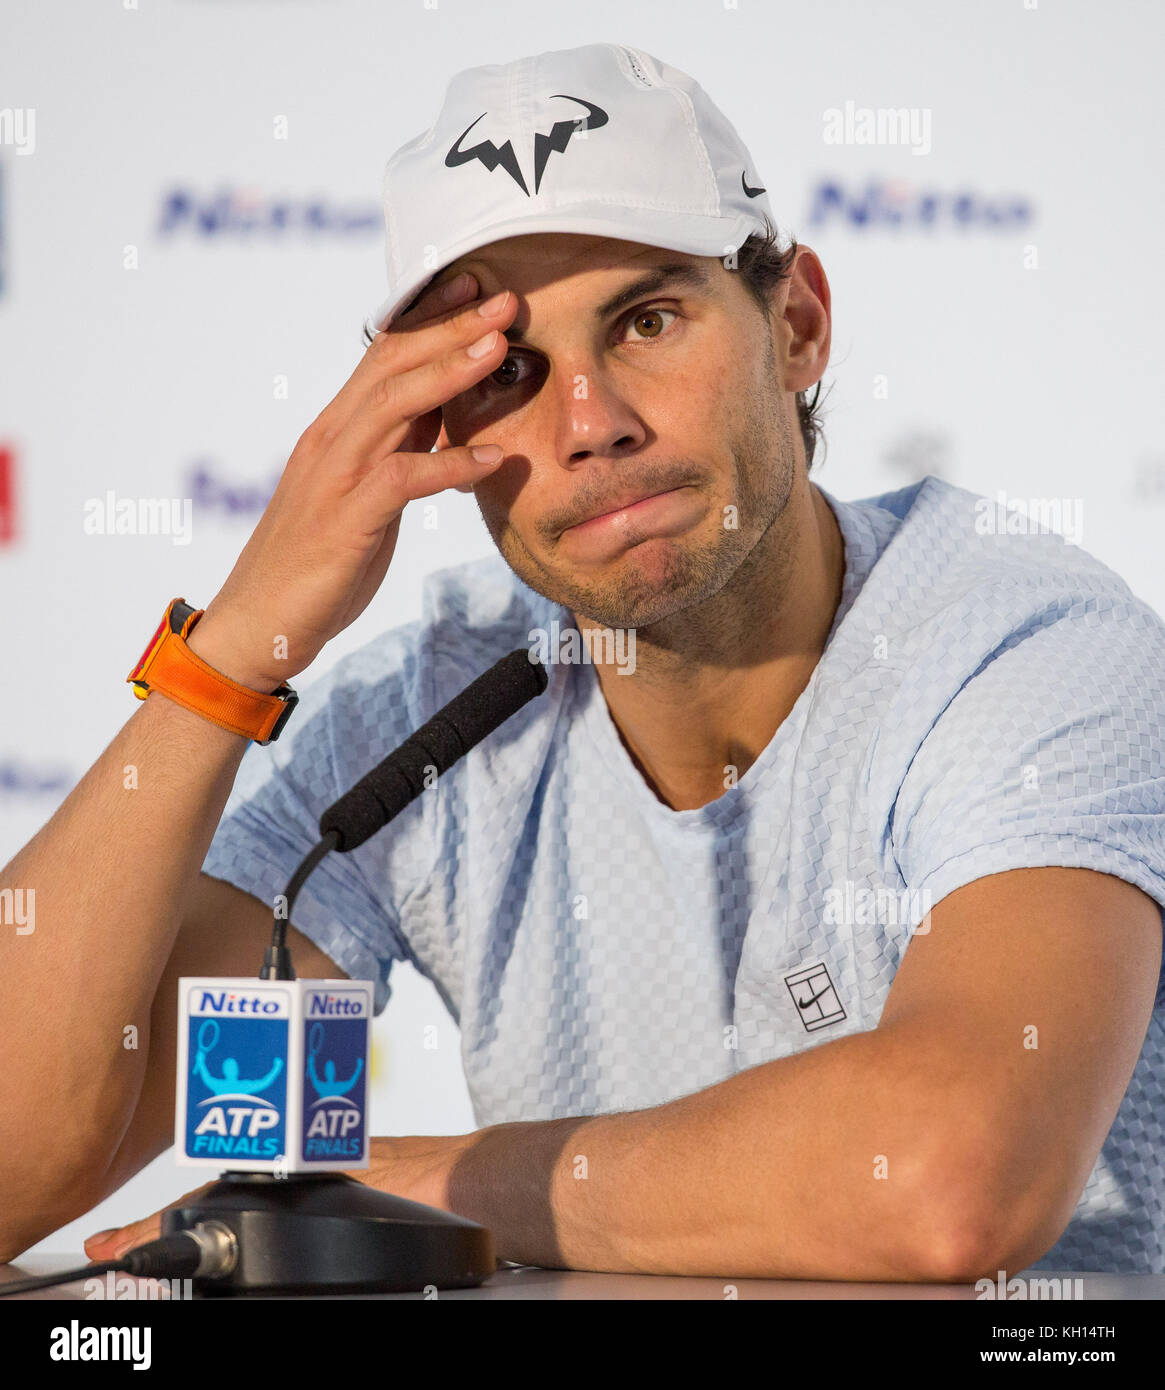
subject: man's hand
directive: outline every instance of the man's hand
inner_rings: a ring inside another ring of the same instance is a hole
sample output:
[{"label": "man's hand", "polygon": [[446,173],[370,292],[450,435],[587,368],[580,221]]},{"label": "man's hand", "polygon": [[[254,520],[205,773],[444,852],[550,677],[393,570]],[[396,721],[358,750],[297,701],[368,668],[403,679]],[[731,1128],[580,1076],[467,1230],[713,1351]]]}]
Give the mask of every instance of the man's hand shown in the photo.
[{"label": "man's hand", "polygon": [[91,1235],[84,1242],[84,1250],[90,1261],[99,1262],[118,1259],[130,1249],[161,1236],[161,1218],[163,1211],[178,1207],[203,1194],[212,1184],[208,1182],[200,1187],[191,1191],[149,1216],[118,1228],[110,1228]]},{"label": "man's hand", "polygon": [[[446,1209],[448,1173],[456,1159],[475,1140],[475,1134],[455,1136],[374,1137],[370,1141],[370,1165],[369,1169],[348,1171],[345,1175],[389,1193],[421,1203]],[[212,1183],[208,1182],[148,1216],[128,1224],[96,1233],[85,1240],[84,1249],[91,1262],[117,1259],[128,1250],[160,1236],[162,1212],[183,1205],[206,1192]]]},{"label": "man's hand", "polygon": [[[518,308],[514,293],[479,303],[477,279],[467,274],[429,291],[371,344],[343,388],[300,437],[260,521],[219,593],[209,603],[191,648],[234,678],[260,689],[270,689],[308,668],[325,644],[362,614],[383,581],[394,551],[402,512],[408,502],[435,495],[447,488],[475,485],[497,468],[504,454],[498,445],[453,446],[443,430],[441,406],[497,369],[510,347],[504,335]],[[285,639],[278,660],[271,654],[276,633]]]}]

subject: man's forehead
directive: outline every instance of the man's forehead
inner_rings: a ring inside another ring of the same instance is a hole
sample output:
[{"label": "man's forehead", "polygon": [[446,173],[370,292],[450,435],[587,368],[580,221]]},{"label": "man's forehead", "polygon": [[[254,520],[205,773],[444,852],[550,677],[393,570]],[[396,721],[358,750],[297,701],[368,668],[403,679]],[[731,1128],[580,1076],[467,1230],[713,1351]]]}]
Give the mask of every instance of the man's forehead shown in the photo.
[{"label": "man's forehead", "polygon": [[641,243],[574,233],[539,233],[506,238],[466,254],[442,269],[433,282],[439,285],[468,270],[478,279],[484,293],[507,285],[514,287],[515,280],[544,281],[593,270],[641,270],[662,262],[698,262],[704,258]]}]

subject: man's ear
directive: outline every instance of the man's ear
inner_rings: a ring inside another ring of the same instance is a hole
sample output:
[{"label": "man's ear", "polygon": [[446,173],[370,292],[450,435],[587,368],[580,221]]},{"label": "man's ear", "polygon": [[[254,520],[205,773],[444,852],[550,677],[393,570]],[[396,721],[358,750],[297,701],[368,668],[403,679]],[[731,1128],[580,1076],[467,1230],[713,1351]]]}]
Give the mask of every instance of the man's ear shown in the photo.
[{"label": "man's ear", "polygon": [[[436,452],[452,446],[448,437],[443,416],[438,437],[433,447]],[[455,485],[457,491],[469,494],[474,493],[474,485],[470,483]]]}]

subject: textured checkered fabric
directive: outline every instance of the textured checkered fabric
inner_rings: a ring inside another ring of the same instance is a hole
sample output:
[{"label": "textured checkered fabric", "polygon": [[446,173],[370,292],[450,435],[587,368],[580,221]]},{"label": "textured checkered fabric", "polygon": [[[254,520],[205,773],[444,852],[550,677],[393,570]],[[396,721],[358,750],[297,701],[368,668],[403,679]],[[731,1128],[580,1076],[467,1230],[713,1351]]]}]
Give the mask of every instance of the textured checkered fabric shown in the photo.
[{"label": "textured checkered fabric", "polygon": [[[652,1107],[740,1071],[877,1025],[899,962],[927,908],[972,879],[1021,866],[1093,868],[1129,881],[1165,905],[1165,624],[1099,561],[1053,534],[1009,534],[993,504],[933,477],[883,497],[845,503],[823,492],[843,531],[846,565],[843,595],[823,656],[790,714],[740,781],[702,809],[674,811],[657,800],[623,747],[590,664],[551,664],[549,687],[356,852],[326,856],[297,898],[292,921],[350,976],[375,980],[377,1012],[387,1004],[392,962],[408,958],[435,986],[461,1027],[463,1062],[478,1125]],[[570,613],[529,592],[497,556],[432,575],[421,620],[380,635],[309,686],[281,740],[248,750],[203,870],[270,902],[317,839],[320,813],[468,682],[510,649],[530,646],[532,628],[571,627]],[[1165,982],[1132,1081],[1068,1228],[1036,1269],[1165,1273]]]}]

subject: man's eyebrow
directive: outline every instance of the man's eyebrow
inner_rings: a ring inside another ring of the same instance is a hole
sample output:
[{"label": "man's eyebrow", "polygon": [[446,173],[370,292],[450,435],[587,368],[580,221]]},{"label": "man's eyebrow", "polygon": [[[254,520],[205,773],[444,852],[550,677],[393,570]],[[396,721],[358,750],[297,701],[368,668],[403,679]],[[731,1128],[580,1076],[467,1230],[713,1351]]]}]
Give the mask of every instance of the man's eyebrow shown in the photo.
[{"label": "man's eyebrow", "polygon": [[[595,310],[595,318],[600,321],[608,318],[640,298],[657,292],[666,287],[683,286],[693,289],[712,290],[713,278],[707,269],[694,263],[671,263],[655,267],[606,301]],[[522,329],[514,325],[503,333],[510,343],[524,343],[526,339]]]}]

